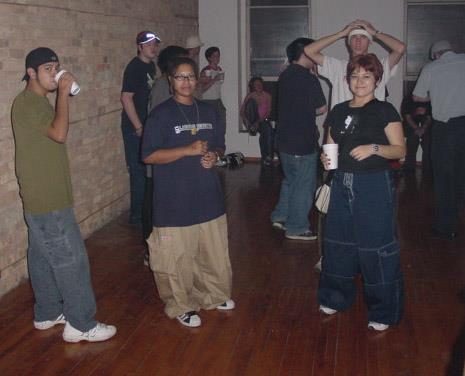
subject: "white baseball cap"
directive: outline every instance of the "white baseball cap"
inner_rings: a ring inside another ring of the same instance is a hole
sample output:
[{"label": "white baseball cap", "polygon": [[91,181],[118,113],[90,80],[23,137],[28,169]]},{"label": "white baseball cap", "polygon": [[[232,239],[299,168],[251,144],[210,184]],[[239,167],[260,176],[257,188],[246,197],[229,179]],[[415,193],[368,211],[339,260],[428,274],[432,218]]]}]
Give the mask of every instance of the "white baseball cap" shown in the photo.
[{"label": "white baseball cap", "polygon": [[434,55],[438,52],[452,49],[449,41],[445,40],[441,40],[436,42],[431,46],[430,55],[432,59],[434,59]]},{"label": "white baseball cap", "polygon": [[186,40],[186,44],[185,48],[187,49],[201,47],[205,44],[200,40],[200,39],[198,35],[190,35]]}]

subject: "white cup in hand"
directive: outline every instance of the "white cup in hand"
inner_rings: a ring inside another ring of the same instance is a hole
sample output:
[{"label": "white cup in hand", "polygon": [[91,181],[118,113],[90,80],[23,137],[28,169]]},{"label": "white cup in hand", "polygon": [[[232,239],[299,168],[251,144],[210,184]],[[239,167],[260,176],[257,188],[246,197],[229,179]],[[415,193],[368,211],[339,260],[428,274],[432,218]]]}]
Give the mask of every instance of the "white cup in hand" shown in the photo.
[{"label": "white cup in hand", "polygon": [[[74,81],[70,89],[70,95],[74,96],[78,94],[80,90],[80,86]],[[68,71],[65,70],[61,70],[56,74],[55,79],[56,83],[60,82],[59,81],[59,80],[64,73]]]},{"label": "white cup in hand", "polygon": [[337,169],[338,167],[338,144],[324,144],[323,147],[323,152],[329,159],[329,163],[325,164],[325,169],[330,170]]}]

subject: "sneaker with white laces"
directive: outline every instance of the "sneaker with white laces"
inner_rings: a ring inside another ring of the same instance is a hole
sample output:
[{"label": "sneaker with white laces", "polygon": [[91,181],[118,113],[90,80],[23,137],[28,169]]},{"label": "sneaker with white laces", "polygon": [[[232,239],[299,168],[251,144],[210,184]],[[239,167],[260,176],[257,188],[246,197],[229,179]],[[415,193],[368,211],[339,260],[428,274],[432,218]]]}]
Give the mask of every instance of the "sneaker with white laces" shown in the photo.
[{"label": "sneaker with white laces", "polygon": [[388,329],[390,325],[381,323],[370,321],[368,324],[368,328],[377,331],[384,331]]},{"label": "sneaker with white laces", "polygon": [[39,321],[34,321],[34,327],[39,330],[46,330],[53,327],[58,324],[65,324],[66,322],[65,315],[61,314],[54,320],[49,320],[43,321],[37,322]]},{"label": "sneaker with white laces", "polygon": [[338,312],[336,311],[338,310],[333,309],[323,305],[320,305],[319,307],[319,311],[327,315],[332,315]]},{"label": "sneaker with white laces", "polygon": [[285,231],[286,230],[285,223],[281,221],[275,221],[273,222],[272,223],[272,227],[276,229],[283,230]]},{"label": "sneaker with white laces", "polygon": [[177,320],[183,325],[189,327],[199,327],[201,324],[201,319],[197,312],[195,311],[190,311],[176,317]]},{"label": "sneaker with white laces", "polygon": [[75,328],[71,326],[70,322],[67,322],[64,329],[63,333],[63,337],[64,341],[68,342],[75,343],[82,341],[95,342],[105,341],[109,339],[115,335],[117,330],[115,326],[103,324],[98,322],[95,327],[86,332],[82,332]]},{"label": "sneaker with white laces", "polygon": [[235,308],[235,302],[232,300],[230,299],[217,306],[216,309],[221,310],[231,310]]},{"label": "sneaker with white laces", "polygon": [[317,238],[317,234],[309,230],[308,230],[301,234],[292,235],[288,234],[287,234],[284,236],[288,239],[295,240],[302,240],[307,241],[316,240]]}]

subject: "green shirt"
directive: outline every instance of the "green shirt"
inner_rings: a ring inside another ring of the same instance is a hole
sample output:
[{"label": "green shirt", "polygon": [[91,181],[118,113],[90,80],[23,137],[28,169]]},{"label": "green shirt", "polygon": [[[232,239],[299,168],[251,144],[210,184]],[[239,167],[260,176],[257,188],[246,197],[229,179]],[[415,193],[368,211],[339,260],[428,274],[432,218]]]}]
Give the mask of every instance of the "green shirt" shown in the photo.
[{"label": "green shirt", "polygon": [[16,162],[16,170],[25,211],[34,214],[41,214],[73,206],[72,191],[66,145],[55,142],[47,136],[47,131],[53,121],[55,113],[47,98],[39,95],[29,90],[25,90],[15,98],[12,108],[12,123],[15,140]]}]

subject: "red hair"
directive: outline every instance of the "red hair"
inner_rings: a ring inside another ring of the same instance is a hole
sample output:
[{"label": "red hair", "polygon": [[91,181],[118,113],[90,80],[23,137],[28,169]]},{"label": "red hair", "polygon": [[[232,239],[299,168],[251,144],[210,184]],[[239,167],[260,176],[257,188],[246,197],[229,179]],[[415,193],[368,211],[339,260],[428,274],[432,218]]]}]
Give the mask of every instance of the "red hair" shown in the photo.
[{"label": "red hair", "polygon": [[363,68],[367,71],[373,73],[376,83],[380,80],[383,74],[383,67],[376,55],[372,53],[368,53],[370,54],[360,55],[352,58],[349,62],[347,66],[346,77],[348,83],[350,86],[350,78],[353,72],[358,68]]}]

